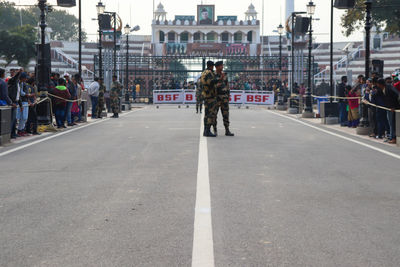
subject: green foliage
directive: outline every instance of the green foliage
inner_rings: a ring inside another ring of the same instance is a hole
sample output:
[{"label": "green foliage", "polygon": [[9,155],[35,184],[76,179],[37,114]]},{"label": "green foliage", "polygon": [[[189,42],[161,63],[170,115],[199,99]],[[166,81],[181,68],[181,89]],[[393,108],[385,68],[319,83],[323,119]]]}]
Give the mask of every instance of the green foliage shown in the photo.
[{"label": "green foliage", "polygon": [[[2,1],[0,4],[0,29],[8,29],[21,26],[21,20],[23,25],[31,25],[37,27],[40,16],[40,11],[38,7],[33,7],[26,9],[17,9],[14,5],[16,4],[6,1]],[[50,28],[52,28],[53,33],[51,35],[52,40],[65,40],[78,41],[78,18],[68,13],[64,10],[58,10],[54,9],[53,11],[47,14],[47,23]],[[86,41],[86,33],[82,31],[83,40]]]},{"label": "green foliage", "polygon": [[[379,26],[386,31],[392,34],[400,34],[400,2],[397,0],[372,0],[372,17],[374,26]],[[345,29],[344,34],[348,36],[357,30],[359,30],[365,26],[365,0],[356,0],[356,8],[347,10],[346,12],[342,17],[342,25]]]},{"label": "green foliage", "polygon": [[4,30],[0,31],[0,57],[4,58],[6,62],[5,67],[7,67],[12,61],[16,60],[21,67],[26,67],[31,59],[35,57],[36,51],[35,47],[36,31],[32,26],[28,25],[24,25],[23,27],[16,27],[8,31]]}]

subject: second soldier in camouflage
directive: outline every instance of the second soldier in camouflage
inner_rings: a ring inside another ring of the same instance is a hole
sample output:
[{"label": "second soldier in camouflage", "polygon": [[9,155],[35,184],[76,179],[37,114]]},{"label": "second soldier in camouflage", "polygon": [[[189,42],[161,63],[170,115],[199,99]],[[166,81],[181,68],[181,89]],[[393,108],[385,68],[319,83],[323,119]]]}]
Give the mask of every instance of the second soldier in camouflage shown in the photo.
[{"label": "second soldier in camouflage", "polygon": [[217,134],[217,115],[220,108],[223,117],[223,121],[225,129],[225,136],[234,136],[234,134],[230,132],[229,128],[230,124],[229,119],[229,103],[230,93],[228,80],[226,75],[223,71],[224,66],[222,61],[215,62],[216,72],[216,78],[218,81],[216,85],[217,98],[216,105],[215,118],[214,129],[214,133]]}]

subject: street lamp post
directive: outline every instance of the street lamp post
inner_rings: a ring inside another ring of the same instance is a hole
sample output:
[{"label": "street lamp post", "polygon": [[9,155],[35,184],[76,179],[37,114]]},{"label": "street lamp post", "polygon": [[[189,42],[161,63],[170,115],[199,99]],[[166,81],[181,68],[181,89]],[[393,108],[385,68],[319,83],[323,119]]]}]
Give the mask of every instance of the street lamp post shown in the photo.
[{"label": "street lamp post", "polygon": [[[365,32],[366,32],[365,45],[365,78],[368,79],[370,75],[370,46],[371,38],[370,33],[372,25],[371,26],[371,21],[372,17],[371,16],[372,2],[371,0],[367,0],[364,2],[366,9]],[[360,123],[357,129],[357,134],[363,135],[367,135],[369,131],[368,109],[365,104],[361,103],[361,112],[362,116],[360,120]]]},{"label": "street lamp post", "polygon": [[82,19],[81,8],[81,4],[82,0],[79,0],[78,9],[79,17],[79,21],[78,32],[79,46],[78,51],[79,49],[78,55],[79,53],[78,66],[78,71],[81,78],[82,76]]},{"label": "street lamp post", "polygon": [[101,18],[104,13],[105,6],[101,3],[103,2],[99,2],[96,7],[97,9],[98,18],[99,28],[99,43],[98,47],[99,51],[99,60],[98,58],[99,66],[99,78],[102,79],[103,77],[103,67],[102,48],[102,35],[101,22]]},{"label": "street lamp post", "polygon": [[284,104],[282,90],[283,89],[282,86],[282,36],[284,29],[284,28],[281,23],[277,28],[279,35],[279,77],[280,85],[279,89],[278,98],[277,108],[280,109],[284,109]]},{"label": "street lamp post", "polygon": [[331,14],[330,33],[330,94],[331,98],[330,99],[330,103],[334,102],[333,101],[334,86],[333,71],[334,71],[333,66],[333,34],[334,28],[333,24],[334,16],[334,0],[331,0]]},{"label": "street lamp post", "polygon": [[39,74],[37,75],[38,79],[38,90],[41,91],[47,91],[48,82],[47,75],[50,79],[50,74],[48,68],[46,68],[46,59],[45,55],[46,51],[45,47],[46,39],[45,34],[45,30],[47,26],[46,21],[46,17],[47,1],[45,0],[39,0],[38,5],[39,8],[41,12],[40,15],[40,22],[39,26],[41,30],[40,46],[40,56],[38,60],[38,70]]},{"label": "street lamp post", "polygon": [[129,91],[128,93],[129,85],[129,33],[131,32],[138,31],[140,30],[140,26],[138,26],[138,25],[131,29],[128,23],[124,28],[124,32],[126,35],[126,65],[125,84],[125,101],[129,102]]},{"label": "street lamp post", "polygon": [[293,92],[294,87],[295,71],[296,67],[295,66],[295,47],[294,49],[295,43],[295,38],[296,34],[295,29],[295,22],[297,15],[304,14],[306,14],[306,12],[292,12],[291,17],[291,23],[292,27],[291,34],[291,64],[292,68],[291,73],[291,95]]},{"label": "street lamp post", "polygon": [[125,101],[129,102],[129,90],[128,92],[129,86],[129,38],[130,28],[129,24],[127,24],[124,29],[124,31],[126,35],[126,63],[125,82]]},{"label": "street lamp post", "polygon": [[302,116],[307,118],[314,117],[312,105],[312,98],[311,94],[312,82],[312,31],[313,33],[312,26],[312,18],[315,12],[315,4],[311,1],[310,1],[307,6],[307,12],[310,18],[309,34],[308,59],[308,86],[306,94],[305,108]]}]

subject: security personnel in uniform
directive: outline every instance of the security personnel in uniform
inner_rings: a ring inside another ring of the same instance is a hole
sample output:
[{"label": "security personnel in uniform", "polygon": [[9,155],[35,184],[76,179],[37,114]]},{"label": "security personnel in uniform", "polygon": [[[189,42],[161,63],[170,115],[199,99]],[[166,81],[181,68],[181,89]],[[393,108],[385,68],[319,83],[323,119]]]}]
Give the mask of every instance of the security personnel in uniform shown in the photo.
[{"label": "security personnel in uniform", "polygon": [[97,118],[101,119],[102,117],[102,113],[104,108],[105,100],[104,96],[105,92],[105,89],[104,82],[103,78],[99,78],[99,93],[97,109]]},{"label": "security personnel in uniform", "polygon": [[112,86],[110,94],[111,106],[113,114],[112,118],[118,118],[119,116],[119,97],[121,93],[121,90],[122,86],[117,79],[117,76],[114,75],[112,78],[113,81],[111,86]]},{"label": "security personnel in uniform", "polygon": [[219,81],[216,85],[217,95],[216,116],[214,127],[214,132],[217,136],[217,115],[220,108],[223,117],[223,121],[225,128],[225,136],[234,136],[234,134],[230,132],[229,127],[230,124],[229,119],[229,101],[230,93],[228,81],[226,74],[223,71],[223,61],[219,61],[215,63],[216,71],[216,77]]},{"label": "security personnel in uniform", "polygon": [[202,88],[200,84],[200,79],[197,83],[196,92],[196,113],[202,113],[203,99],[202,92]]},{"label": "security personnel in uniform", "polygon": [[216,84],[218,81],[216,78],[214,71],[214,62],[208,60],[207,64],[207,68],[202,74],[200,80],[201,85],[202,89],[202,94],[204,101],[205,110],[204,125],[204,131],[203,135],[207,137],[216,137],[216,135],[211,132],[211,126],[215,124],[216,118],[216,99],[217,95],[216,90]]}]

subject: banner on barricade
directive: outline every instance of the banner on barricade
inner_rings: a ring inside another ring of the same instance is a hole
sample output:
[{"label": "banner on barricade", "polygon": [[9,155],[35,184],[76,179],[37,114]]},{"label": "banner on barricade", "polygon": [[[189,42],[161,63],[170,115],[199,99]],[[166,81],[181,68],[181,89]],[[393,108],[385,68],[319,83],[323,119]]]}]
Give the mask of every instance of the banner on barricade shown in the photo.
[{"label": "banner on barricade", "polygon": [[194,90],[184,90],[184,104],[195,104],[196,102],[196,91]]},{"label": "banner on barricade", "polygon": [[273,105],[274,103],[274,94],[273,92],[259,91],[245,91],[244,102],[244,104],[266,105]]},{"label": "banner on barricade", "polygon": [[232,104],[243,104],[243,92],[245,91],[239,90],[231,90],[230,93],[230,98],[229,103]]},{"label": "banner on barricade", "polygon": [[[240,105],[244,104],[263,105],[274,105],[274,93],[265,91],[252,91],[234,90],[230,90],[230,104],[235,104]],[[153,93],[154,104],[196,104],[196,90],[154,90]]]},{"label": "banner on barricade", "polygon": [[176,104],[183,103],[184,98],[183,91],[181,90],[154,90],[153,93],[153,102],[156,104],[168,104],[168,103],[172,104]]}]

